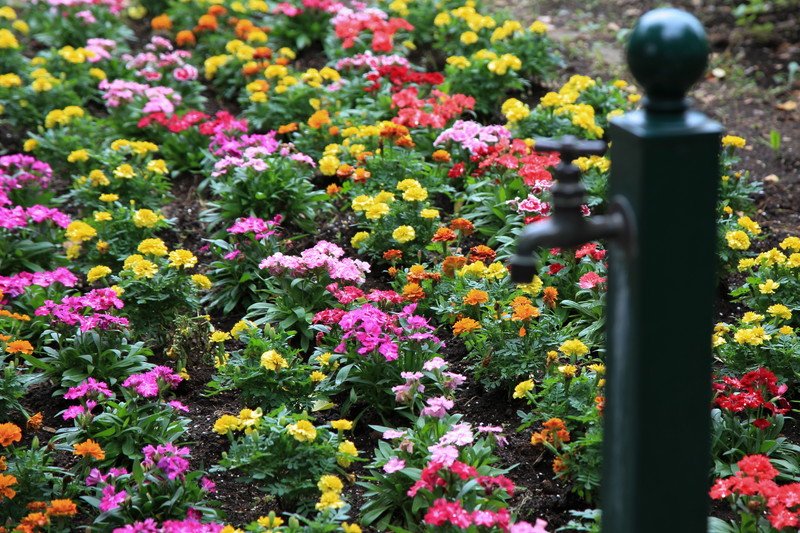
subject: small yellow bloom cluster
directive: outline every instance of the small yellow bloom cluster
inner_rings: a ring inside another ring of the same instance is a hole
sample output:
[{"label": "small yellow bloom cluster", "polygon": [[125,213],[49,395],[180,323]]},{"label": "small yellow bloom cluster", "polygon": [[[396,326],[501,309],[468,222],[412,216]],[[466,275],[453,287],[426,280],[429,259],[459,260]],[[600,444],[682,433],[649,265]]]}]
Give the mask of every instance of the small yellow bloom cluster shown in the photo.
[{"label": "small yellow bloom cluster", "polygon": [[164,218],[162,215],[157,214],[153,211],[149,209],[140,209],[135,212],[132,219],[136,227],[143,228],[153,228],[158,222]]},{"label": "small yellow bloom cluster", "polygon": [[48,113],[45,118],[45,124],[46,128],[52,128],[58,125],[63,126],[68,124],[75,118],[83,117],[85,114],[84,110],[80,107],[76,106],[68,106],[62,109],[56,109]]},{"label": "small yellow bloom cluster", "polygon": [[589,157],[581,157],[573,160],[573,164],[579,167],[582,172],[586,172],[591,169],[595,168],[604,173],[609,171],[611,162],[607,157],[593,155]]},{"label": "small yellow bloom cluster", "polygon": [[336,172],[340,165],[340,161],[337,156],[339,149],[339,145],[335,144],[327,145],[323,153],[323,157],[318,161],[321,174],[328,176],[332,176],[336,174]]},{"label": "small yellow bloom cluster", "polygon": [[512,124],[526,118],[530,115],[530,109],[528,105],[515,98],[510,98],[503,103],[501,107],[501,111],[508,121],[508,122]]},{"label": "small yellow bloom cluster", "polygon": [[287,425],[286,427],[287,432],[299,442],[311,442],[315,440],[318,432],[311,422],[305,420],[301,420],[295,423]]},{"label": "small yellow bloom cluster", "polygon": [[233,431],[243,431],[247,434],[251,433],[259,427],[261,423],[261,419],[263,414],[260,407],[254,410],[246,408],[240,411],[239,416],[225,415],[216,420],[213,426],[213,431],[221,435],[225,435]]},{"label": "small yellow bloom cluster", "polygon": [[416,233],[413,227],[406,225],[401,225],[394,229],[392,233],[392,238],[399,243],[403,244],[412,241],[416,238]]},{"label": "small yellow bloom cluster", "polygon": [[134,254],[125,259],[123,266],[123,270],[132,272],[137,280],[144,278],[148,279],[153,278],[158,271],[158,265],[138,254]]},{"label": "small yellow bloom cluster", "polygon": [[70,63],[77,64],[85,63],[89,59],[93,58],[97,55],[94,51],[81,47],[77,48],[67,45],[62,48],[58,51],[58,55]]},{"label": "small yellow bloom cluster", "polygon": [[338,452],[337,463],[344,468],[349,467],[354,459],[358,457],[359,452],[353,442],[349,440],[345,440],[338,445]]},{"label": "small yellow bloom cluster", "polygon": [[404,179],[397,184],[396,188],[404,193],[402,195],[403,200],[411,202],[412,201],[425,201],[428,197],[428,192],[417,180],[411,179]]},{"label": "small yellow bloom cluster", "polygon": [[[351,204],[351,208],[357,212],[364,212],[365,217],[370,220],[378,220],[390,212],[390,208],[389,204],[395,200],[394,195],[387,191],[382,191],[373,197],[366,195],[361,195],[354,198]],[[427,197],[427,190],[425,194]]]},{"label": "small yellow bloom cluster", "polygon": [[282,368],[288,368],[288,361],[275,350],[267,350],[261,356],[260,361],[260,365],[270,371],[278,372]]},{"label": "small yellow bloom cluster", "polygon": [[322,494],[319,501],[315,506],[317,510],[323,511],[333,509],[338,509],[344,506],[345,502],[341,500],[340,496],[343,489],[343,483],[337,476],[331,475],[322,475],[317,485]]},{"label": "small yellow bloom cluster", "polygon": [[559,351],[565,355],[571,357],[573,356],[578,357],[587,355],[589,353],[589,349],[583,342],[578,339],[571,339],[563,342],[559,348]]},{"label": "small yellow bloom cluster", "polygon": [[508,271],[504,264],[500,262],[494,262],[487,267],[482,261],[476,261],[457,270],[456,273],[460,276],[469,276],[483,279],[496,280],[504,278],[508,275]]},{"label": "small yellow bloom cluster", "polygon": [[744,148],[746,144],[746,140],[741,137],[731,135],[727,135],[722,138],[721,142],[723,147]]},{"label": "small yellow bloom cluster", "polygon": [[206,79],[210,80],[214,78],[218,70],[232,59],[232,56],[224,54],[208,57],[204,62],[204,67],[205,75]]},{"label": "small yellow bloom cluster", "polygon": [[151,152],[155,152],[159,150],[158,145],[148,141],[133,141],[125,139],[118,139],[113,141],[110,146],[113,151],[119,151],[136,154],[140,156],[145,155]]},{"label": "small yellow bloom cluster", "polygon": [[515,386],[514,392],[512,396],[515,399],[519,399],[524,398],[534,387],[534,383],[531,379],[519,383]]}]

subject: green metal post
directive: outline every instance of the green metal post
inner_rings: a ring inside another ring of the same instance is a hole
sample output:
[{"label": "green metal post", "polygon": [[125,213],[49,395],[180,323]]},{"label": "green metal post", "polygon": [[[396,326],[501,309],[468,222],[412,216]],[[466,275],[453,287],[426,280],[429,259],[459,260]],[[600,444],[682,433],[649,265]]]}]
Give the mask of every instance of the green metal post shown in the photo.
[{"label": "green metal post", "polygon": [[626,56],[633,75],[645,90],[644,109],[618,117],[610,128],[612,167],[610,181],[611,200],[627,205],[628,219],[636,227],[630,242],[615,238],[610,241],[609,273],[608,389],[605,427],[602,502],[603,533],[702,533],[707,529],[710,458],[710,409],[711,342],[716,264],[716,211],[721,125],[689,107],[685,92],[703,75],[707,65],[708,45],[702,24],[690,14],[674,9],[657,9],[642,16],[631,35]]}]

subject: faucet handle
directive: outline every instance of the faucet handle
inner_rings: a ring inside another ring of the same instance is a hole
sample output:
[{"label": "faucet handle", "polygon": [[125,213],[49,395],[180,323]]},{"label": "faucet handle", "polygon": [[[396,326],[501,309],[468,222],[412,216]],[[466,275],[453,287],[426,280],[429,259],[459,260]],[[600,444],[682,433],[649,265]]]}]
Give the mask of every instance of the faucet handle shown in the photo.
[{"label": "faucet handle", "polygon": [[534,148],[538,151],[548,151],[559,152],[562,164],[570,165],[574,159],[583,156],[602,155],[607,151],[608,147],[607,142],[600,140],[582,140],[572,135],[567,135],[557,139],[539,138],[534,139]]}]

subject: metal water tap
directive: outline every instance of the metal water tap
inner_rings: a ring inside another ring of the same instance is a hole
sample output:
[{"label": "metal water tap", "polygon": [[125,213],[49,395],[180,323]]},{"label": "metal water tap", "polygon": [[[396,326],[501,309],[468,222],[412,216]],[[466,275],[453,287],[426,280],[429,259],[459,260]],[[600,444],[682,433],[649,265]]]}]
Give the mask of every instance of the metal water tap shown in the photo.
[{"label": "metal water tap", "polygon": [[604,154],[607,149],[607,143],[599,140],[593,141],[581,140],[571,135],[556,139],[536,139],[535,144],[536,151],[551,151],[560,153],[560,161],[553,172],[556,183],[551,187],[552,199],[552,215],[546,219],[526,226],[517,241],[517,252],[510,260],[512,280],[517,283],[530,283],[537,273],[536,251],[540,248],[567,247],[576,247],[588,242],[600,239],[618,238],[624,236],[631,225],[626,222],[625,209],[620,203],[612,200],[608,214],[589,217],[583,215],[582,208],[586,201],[586,189],[581,180],[581,171],[573,162],[577,157]]}]

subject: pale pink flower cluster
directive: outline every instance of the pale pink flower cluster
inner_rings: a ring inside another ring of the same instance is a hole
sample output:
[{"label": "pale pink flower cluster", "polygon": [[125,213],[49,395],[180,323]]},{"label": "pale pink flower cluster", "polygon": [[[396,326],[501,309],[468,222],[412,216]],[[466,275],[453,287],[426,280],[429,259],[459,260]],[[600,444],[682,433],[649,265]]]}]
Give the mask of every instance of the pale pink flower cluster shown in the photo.
[{"label": "pale pink flower cluster", "polygon": [[97,38],[89,38],[85,47],[95,55],[86,59],[91,63],[95,63],[112,58],[111,51],[116,49],[117,43],[111,39]]},{"label": "pale pink flower cluster", "polygon": [[43,189],[48,187],[53,174],[50,165],[31,156],[19,153],[0,156],[0,206],[11,205],[8,195],[9,191],[19,189],[31,184]]},{"label": "pale pink flower cluster", "polygon": [[376,55],[371,51],[366,51],[365,53],[357,54],[351,57],[347,57],[340,60],[336,63],[336,69],[341,70],[349,68],[368,68],[372,71],[377,72],[378,67],[395,65],[400,66],[411,67],[411,64],[407,58],[396,54],[386,55]]},{"label": "pale pink flower cluster", "polygon": [[253,216],[240,218],[236,220],[234,224],[227,228],[227,232],[231,234],[240,234],[251,233],[255,234],[256,239],[260,240],[271,237],[277,233],[276,229],[283,220],[283,216],[279,214],[269,221]]},{"label": "pale pink flower cluster", "polygon": [[32,285],[47,287],[55,283],[59,283],[65,287],[72,287],[77,284],[78,278],[63,266],[51,271],[31,272],[22,272],[9,276],[0,276],[0,291],[9,296],[15,297],[23,294],[26,288]]},{"label": "pale pink flower cluster", "polygon": [[182,82],[193,81],[198,78],[198,69],[186,61],[191,57],[191,52],[184,50],[175,50],[171,42],[163,37],[154,35],[144,49],[146,50],[135,55],[126,54],[121,57],[126,63],[126,68],[130,70],[135,71],[136,75],[150,81],[159,81],[165,76],[171,75],[175,80]]},{"label": "pale pink flower cluster", "polygon": [[494,144],[498,142],[502,139],[511,139],[511,134],[504,126],[498,125],[492,125],[486,126],[474,121],[470,121],[458,120],[449,128],[440,133],[433,145],[441,145],[449,141],[459,145],[474,155],[478,152],[487,148],[490,144]]},{"label": "pale pink flower cluster", "polygon": [[505,203],[522,215],[537,215],[548,216],[550,212],[550,204],[539,199],[535,194],[531,193],[524,199],[520,199],[519,197],[506,201]]},{"label": "pale pink flower cluster", "polygon": [[331,280],[361,283],[365,282],[365,273],[370,271],[370,265],[366,262],[349,258],[344,258],[344,251],[338,246],[327,241],[320,241],[313,247],[304,251],[298,256],[290,256],[279,252],[261,261],[259,268],[268,270],[273,276],[286,275],[293,277],[306,277],[326,273]]},{"label": "pale pink flower cluster", "polygon": [[110,288],[95,289],[84,295],[67,297],[63,298],[61,302],[57,304],[51,300],[47,300],[35,312],[35,316],[52,316],[54,322],[72,326],[79,325],[81,331],[85,332],[94,329],[108,329],[114,327],[127,327],[129,323],[127,319],[103,312],[113,309],[121,309],[125,306],[114,290]]},{"label": "pale pink flower cluster", "polygon": [[181,103],[182,97],[172,88],[161,86],[152,87],[152,86],[136,82],[118,79],[113,81],[102,80],[98,87],[103,93],[103,97],[108,107],[113,108],[119,107],[124,104],[128,104],[140,97],[145,101],[142,109],[142,113],[162,112],[168,114],[174,113],[176,106]]}]

